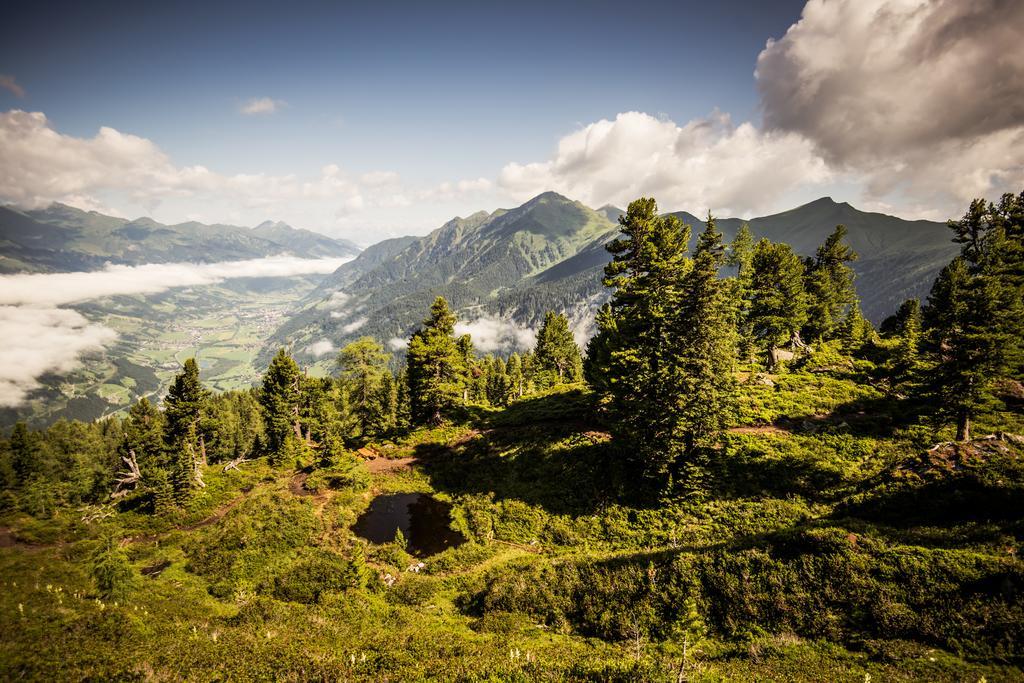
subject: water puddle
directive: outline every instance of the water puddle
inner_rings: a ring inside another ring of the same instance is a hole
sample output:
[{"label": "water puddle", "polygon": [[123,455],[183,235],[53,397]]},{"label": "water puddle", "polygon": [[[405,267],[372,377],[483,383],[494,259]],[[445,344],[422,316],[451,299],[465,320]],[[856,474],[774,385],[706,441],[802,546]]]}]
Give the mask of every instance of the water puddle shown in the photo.
[{"label": "water puddle", "polygon": [[465,543],[465,537],[449,528],[451,506],[426,494],[418,493],[402,493],[377,496],[352,527],[357,535],[374,543],[383,544],[394,540],[396,531],[401,530],[407,542],[409,552],[419,557],[426,557]]}]

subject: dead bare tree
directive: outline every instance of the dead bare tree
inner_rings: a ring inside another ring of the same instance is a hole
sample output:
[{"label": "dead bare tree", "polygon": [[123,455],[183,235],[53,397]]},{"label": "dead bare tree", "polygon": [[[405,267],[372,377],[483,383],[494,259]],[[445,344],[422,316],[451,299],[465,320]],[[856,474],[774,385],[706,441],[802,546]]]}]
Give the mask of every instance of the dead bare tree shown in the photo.
[{"label": "dead bare tree", "polygon": [[128,466],[128,472],[118,472],[119,479],[117,479],[115,488],[109,497],[116,499],[123,497],[134,491],[142,480],[142,476],[139,468],[134,450],[130,448],[128,456],[121,456],[122,461]]},{"label": "dead bare tree", "polygon": [[230,470],[238,470],[239,466],[244,463],[252,461],[252,459],[248,458],[244,456],[239,456],[226,463],[222,471],[227,472]]}]

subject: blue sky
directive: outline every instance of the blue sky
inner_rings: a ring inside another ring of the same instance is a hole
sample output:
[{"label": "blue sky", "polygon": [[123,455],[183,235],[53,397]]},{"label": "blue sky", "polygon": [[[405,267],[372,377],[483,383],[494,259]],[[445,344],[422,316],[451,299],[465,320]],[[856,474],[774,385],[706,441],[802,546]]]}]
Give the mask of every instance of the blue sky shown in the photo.
[{"label": "blue sky", "polygon": [[[16,84],[0,90],[0,111],[40,112],[46,120],[9,119],[10,154],[0,169],[23,152],[36,180],[0,181],[0,200],[34,205],[55,199],[133,216],[148,213],[164,221],[195,219],[251,223],[270,217],[367,242],[390,234],[427,231],[452,215],[514,204],[536,191],[553,188],[590,204],[627,201],[631,192],[653,192],[667,208],[753,214],[829,193],[860,205],[922,215],[950,210],[961,197],[939,197],[924,180],[888,177],[890,192],[877,189],[882,170],[907,167],[915,149],[896,159],[863,159],[828,138],[827,127],[770,99],[792,81],[818,78],[794,41],[757,79],[753,73],[769,39],[780,40],[801,17],[804,2],[483,3],[22,3],[6,10],[0,30],[0,71]],[[860,39],[844,34],[842,12],[883,0],[839,1],[809,19],[808,45],[827,31],[826,62]],[[1018,159],[1002,161],[992,186],[1014,182]],[[606,148],[598,155],[591,141],[565,141],[580,131],[601,137]],[[260,98],[274,103],[273,111],[245,115],[245,106]],[[635,185],[614,172],[618,164],[645,178]],[[900,79],[887,72],[878,80],[898,95]],[[732,170],[754,159],[760,163],[734,178]],[[97,138],[103,126],[129,138]],[[778,178],[784,167],[800,177]],[[615,158],[638,149],[623,165]],[[97,170],[115,156],[111,172]],[[977,164],[992,173],[988,156]],[[618,118],[632,111],[648,118]]]}]

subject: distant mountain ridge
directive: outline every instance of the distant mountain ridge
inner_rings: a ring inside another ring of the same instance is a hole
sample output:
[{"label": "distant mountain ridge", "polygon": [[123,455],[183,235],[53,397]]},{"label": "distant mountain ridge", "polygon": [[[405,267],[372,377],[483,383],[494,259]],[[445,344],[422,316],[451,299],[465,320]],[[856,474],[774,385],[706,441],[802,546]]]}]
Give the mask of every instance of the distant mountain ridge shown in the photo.
[{"label": "distant mountain ridge", "polygon": [[56,203],[44,209],[22,211],[11,207],[0,207],[0,273],[94,270],[108,263],[132,265],[181,261],[209,262],[259,258],[287,253],[306,258],[355,256],[361,249],[349,241],[331,238],[311,231],[293,228],[284,223],[267,221],[253,229],[223,224],[208,225],[196,222],[166,225],[145,217],[132,220],[113,217]]},{"label": "distant mountain ridge", "polygon": [[[546,192],[516,208],[455,218],[424,237],[394,239],[371,248],[327,278],[310,297],[305,309],[284,323],[273,336],[267,349],[285,343],[301,356],[306,345],[324,338],[338,345],[366,333],[383,340],[404,339],[419,322],[434,296],[445,295],[463,319],[492,315],[521,325],[536,326],[547,309],[566,311],[578,327],[584,327],[608,294],[601,284],[602,272],[610,257],[604,246],[619,233],[617,218],[625,211],[609,205],[594,210],[553,192]],[[904,298],[925,296],[936,274],[958,251],[945,224],[931,221],[910,221],[878,213],[869,213],[825,197],[788,211],[752,219],[722,218],[715,221],[729,241],[745,221],[755,236],[790,243],[798,253],[810,256],[839,223],[847,226],[850,242],[861,258],[853,264],[858,276],[857,287],[865,315],[876,322],[893,312]],[[687,212],[674,213],[692,227],[693,240],[704,227],[704,221]]]}]

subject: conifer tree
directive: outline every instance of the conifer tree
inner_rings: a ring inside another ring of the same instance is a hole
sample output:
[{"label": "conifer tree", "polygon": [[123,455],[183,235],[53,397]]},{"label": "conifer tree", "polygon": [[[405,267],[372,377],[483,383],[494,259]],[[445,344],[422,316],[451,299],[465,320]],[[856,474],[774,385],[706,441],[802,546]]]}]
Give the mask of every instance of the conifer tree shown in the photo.
[{"label": "conifer tree", "polygon": [[498,406],[504,406],[508,404],[512,390],[511,382],[508,375],[505,362],[500,358],[495,358],[489,367],[487,375],[486,390],[486,398],[491,405]]},{"label": "conifer tree", "polygon": [[164,435],[164,416],[147,398],[143,397],[130,408],[127,417],[123,422],[124,434],[120,450],[122,457],[130,457],[131,452],[135,454],[136,461],[145,479],[158,469],[165,469],[168,465]]},{"label": "conifer tree", "polygon": [[709,215],[705,229],[698,238],[692,265],[683,280],[678,313],[674,320],[673,345],[678,364],[676,380],[680,389],[679,413],[684,462],[689,487],[695,486],[706,457],[734,416],[735,384],[734,374],[736,335],[730,308],[730,284],[719,278],[718,273],[725,260],[721,233],[717,231],[714,218]]},{"label": "conifer tree", "polygon": [[781,346],[791,342],[800,342],[800,331],[807,320],[807,298],[803,284],[804,264],[789,245],[774,243],[762,238],[755,246],[752,258],[752,300],[750,312],[751,328],[755,337],[768,348]]},{"label": "conifer tree", "polygon": [[895,332],[899,338],[899,345],[896,352],[895,367],[897,377],[905,379],[911,375],[916,367],[918,360],[921,331],[921,310],[919,301],[915,299],[910,299],[902,303],[896,314],[896,327]]},{"label": "conifer tree", "polygon": [[283,451],[288,437],[301,438],[299,417],[302,377],[298,366],[288,353],[282,348],[274,357],[264,375],[259,397],[264,419],[266,444],[272,463],[277,464],[285,460]]},{"label": "conifer tree", "polygon": [[587,361],[591,363],[588,377],[605,376],[601,386],[613,418],[613,435],[636,460],[643,473],[654,478],[662,478],[678,454],[678,440],[683,388],[679,381],[677,346],[673,344],[673,317],[680,306],[681,286],[690,266],[686,253],[689,231],[675,216],[659,216],[654,199],[643,198],[631,202],[625,216],[620,217],[621,236],[606,247],[614,256],[605,269],[604,284],[614,290],[610,306],[601,318],[597,338],[591,348],[603,350]]},{"label": "conifer tree", "polygon": [[36,441],[24,422],[17,422],[12,431],[9,445],[12,455],[12,465],[19,484],[24,485],[39,469],[38,447]]},{"label": "conifer tree", "polygon": [[388,411],[387,405],[382,400],[381,386],[385,376],[391,378],[387,366],[389,356],[377,341],[371,337],[363,337],[343,347],[340,353],[338,362],[341,372],[340,376],[347,395],[348,404],[358,426],[359,434],[364,436],[376,432],[382,421],[380,413]]},{"label": "conifer tree", "polygon": [[509,358],[506,367],[506,372],[509,381],[511,397],[520,398],[524,395],[524,378],[521,358],[518,353],[513,352]]},{"label": "conifer tree", "polygon": [[431,308],[430,314],[421,327],[411,337],[407,353],[407,374],[412,422],[420,424],[440,424],[446,415],[462,396],[465,379],[466,343],[458,341],[454,338],[455,317],[444,298],[438,296]]},{"label": "conifer tree", "polygon": [[568,319],[563,315],[548,310],[538,334],[534,354],[540,368],[556,377],[558,383],[579,381],[582,377],[582,360],[580,351],[569,328]]},{"label": "conifer tree", "polygon": [[200,382],[198,364],[193,357],[184,362],[182,372],[177,375],[164,402],[165,432],[165,443],[171,454],[172,482],[177,502],[183,506],[191,496],[193,489],[198,482],[196,475],[198,465],[202,458],[203,445],[201,441],[200,424],[209,395]]},{"label": "conifer tree", "polygon": [[748,224],[743,222],[729,247],[726,265],[735,269],[735,275],[729,281],[731,285],[737,334],[739,357],[745,361],[750,360],[754,350],[754,338],[750,316],[752,297],[753,270],[752,266],[754,242]]},{"label": "conifer tree", "polygon": [[828,339],[832,337],[846,313],[855,302],[854,271],[848,264],[859,257],[844,240],[848,232],[845,226],[839,224],[833,232],[817,250],[814,258],[807,261],[805,286],[808,305],[805,333],[808,339]]},{"label": "conifer tree", "polygon": [[961,254],[942,271],[933,286],[923,313],[926,339],[933,365],[926,391],[939,406],[935,416],[941,421],[951,420],[956,424],[956,440],[970,440],[972,421],[978,412],[993,404],[991,385],[1001,374],[1020,370],[1024,364],[1024,230],[1024,196],[1005,195],[998,205],[975,199],[960,221],[950,223],[955,242],[961,245]]}]

